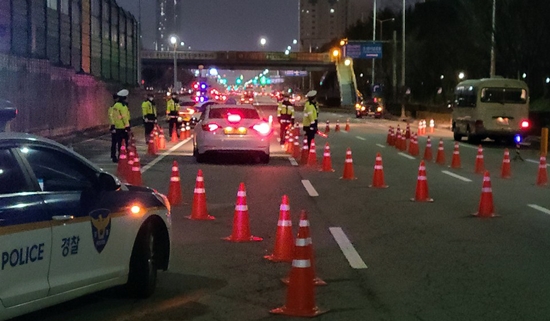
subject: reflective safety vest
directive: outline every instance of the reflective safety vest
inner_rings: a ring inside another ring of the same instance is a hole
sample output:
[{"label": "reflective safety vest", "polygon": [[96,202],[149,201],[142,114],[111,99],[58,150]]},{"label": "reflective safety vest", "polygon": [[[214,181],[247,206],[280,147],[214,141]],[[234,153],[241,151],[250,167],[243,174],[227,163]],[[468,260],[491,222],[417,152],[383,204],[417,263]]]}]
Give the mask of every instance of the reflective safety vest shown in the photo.
[{"label": "reflective safety vest", "polygon": [[109,111],[110,125],[114,125],[115,129],[124,129],[130,126],[129,122],[130,114],[127,105],[120,102],[116,102],[110,109],[109,107]]},{"label": "reflective safety vest", "polygon": [[173,118],[178,117],[180,108],[179,103],[177,103],[172,99],[171,99],[167,101],[167,106],[166,113],[172,117],[170,118]]},{"label": "reflective safety vest", "polygon": [[318,107],[314,104],[309,101],[307,101],[304,106],[303,117],[303,126],[309,126],[313,123],[318,119]]},{"label": "reflective safety vest", "polygon": [[154,121],[157,117],[157,113],[156,106],[153,105],[151,101],[147,100],[144,100],[142,104],[142,115],[145,121]]},{"label": "reflective safety vest", "polygon": [[294,107],[290,104],[279,103],[277,110],[277,117],[282,121],[287,122],[293,120],[294,120]]}]

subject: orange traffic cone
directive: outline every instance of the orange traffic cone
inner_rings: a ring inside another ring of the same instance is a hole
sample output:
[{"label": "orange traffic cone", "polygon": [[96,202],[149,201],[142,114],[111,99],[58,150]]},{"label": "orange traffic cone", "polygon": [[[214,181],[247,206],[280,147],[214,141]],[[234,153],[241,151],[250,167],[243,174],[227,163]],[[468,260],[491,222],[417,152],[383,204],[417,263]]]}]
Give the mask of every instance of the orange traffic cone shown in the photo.
[{"label": "orange traffic cone", "polygon": [[187,131],[185,127],[186,126],[182,126],[180,130],[180,135],[179,139],[181,140],[185,140],[187,137]]},{"label": "orange traffic cone", "polygon": [[350,127],[349,120],[350,122],[349,117],[346,121],[345,130],[347,132],[351,131],[350,130]]},{"label": "orange traffic cone", "polygon": [[406,151],[407,149],[407,141],[406,134],[403,134],[401,137],[401,141],[400,150],[402,151]]},{"label": "orange traffic cone", "polygon": [[167,197],[171,205],[180,205],[182,202],[182,194],[178,164],[174,159],[172,169]]},{"label": "orange traffic cone", "polygon": [[326,123],[326,125],[324,133],[327,134],[331,131],[330,130],[329,120],[327,120]]},{"label": "orange traffic cone", "polygon": [[136,156],[134,159],[133,164],[131,168],[131,172],[132,182],[129,184],[140,186],[142,185],[142,178],[141,174],[140,161],[136,154]]},{"label": "orange traffic cone", "polygon": [[386,143],[388,146],[392,146],[392,136],[393,130],[391,126],[390,126],[388,130],[387,138],[386,139]]},{"label": "orange traffic cone", "polygon": [[494,211],[494,207],[492,190],[489,172],[485,170],[483,179],[482,192],[480,200],[478,212],[472,215],[480,217],[495,217]]},{"label": "orange traffic cone", "polygon": [[420,164],[416,188],[415,198],[412,198],[411,201],[420,202],[433,202],[433,199],[429,197],[427,180],[426,171],[424,160],[422,160]]},{"label": "orange traffic cone", "polygon": [[405,135],[406,139],[410,139],[411,137],[410,124],[407,122]]},{"label": "orange traffic cone", "polygon": [[294,137],[294,144],[292,156],[297,162],[299,160],[301,151],[300,150],[299,141],[299,137],[300,136],[296,135]]},{"label": "orange traffic cone", "polygon": [[422,120],[422,134],[425,135],[426,133],[427,124],[426,126],[426,120]]},{"label": "orange traffic cone", "polygon": [[280,210],[279,218],[277,226],[275,246],[273,254],[265,256],[263,257],[274,262],[292,262],[294,255],[294,239],[292,229],[292,224],[288,199],[287,195],[283,195]]},{"label": "orange traffic cone", "polygon": [[154,135],[154,140],[155,148],[157,152],[160,150],[160,145],[159,132],[156,126],[153,131]]},{"label": "orange traffic cone", "polygon": [[545,156],[540,156],[539,168],[536,185],[539,186],[544,186],[548,184],[546,158]]},{"label": "orange traffic cone", "polygon": [[246,196],[245,184],[241,182],[239,188],[237,195],[237,199],[234,214],[232,234],[224,239],[225,240],[233,242],[242,242],[261,241],[264,240],[260,237],[253,236],[250,234],[249,217]]},{"label": "orange traffic cone", "polygon": [[374,170],[372,186],[371,184],[369,187],[382,188],[386,188],[389,187],[385,184],[384,179],[384,175],[382,162],[382,158],[379,152],[376,155]]},{"label": "orange traffic cone", "polygon": [[398,127],[396,134],[395,142],[394,146],[397,150],[401,150],[402,139],[401,138],[401,132],[399,128]]},{"label": "orange traffic cone", "polygon": [[301,214],[299,233],[297,235],[292,266],[288,280],[288,285],[285,306],[271,310],[270,313],[302,317],[313,317],[325,312],[320,310],[315,303],[315,295],[314,282],[315,276],[312,245],[309,230],[309,222],[304,210]]},{"label": "orange traffic cone", "polygon": [[155,156],[157,153],[155,144],[154,139],[154,135],[152,132],[151,135],[149,137],[148,143],[148,147],[147,154],[150,155]]},{"label": "orange traffic cone", "polygon": [[426,145],[424,153],[424,155],[423,159],[426,161],[432,161],[433,159],[432,151],[431,140],[430,136],[428,136],[427,139]]},{"label": "orange traffic cone", "polygon": [[286,152],[286,153],[291,155],[293,154],[294,144],[294,139],[289,130],[288,135],[289,133],[288,142],[288,146]]},{"label": "orange traffic cone", "polygon": [[340,132],[340,129],[339,120],[336,120],[335,131],[336,132]]},{"label": "orange traffic cone", "polygon": [[186,126],[186,138],[190,138],[192,136],[191,133],[191,128],[190,126]]},{"label": "orange traffic cone", "polygon": [[126,148],[124,144],[123,144],[120,149],[120,153],[118,162],[116,175],[121,179],[125,181],[127,181],[128,177],[128,162]]},{"label": "orange traffic cone", "polygon": [[354,175],[353,162],[352,157],[352,153],[350,148],[348,148],[346,152],[346,156],[344,168],[343,175],[340,179],[353,180],[357,178]]},{"label": "orange traffic cone", "polygon": [[390,141],[389,147],[390,146],[395,146],[396,138],[396,132],[393,127],[390,127],[391,132]]},{"label": "orange traffic cone", "polygon": [[451,165],[450,167],[456,169],[462,168],[461,167],[461,162],[459,150],[459,143],[457,142],[454,143],[454,148]]},{"label": "orange traffic cone", "polygon": [[199,169],[196,179],[196,185],[195,185],[193,201],[192,206],[191,215],[186,217],[186,218],[194,220],[213,220],[216,218],[208,214],[207,209],[204,181],[202,170]]},{"label": "orange traffic cone", "polygon": [[481,145],[479,145],[478,148],[478,152],[476,156],[475,169],[475,173],[479,173],[482,174],[485,172],[484,163],[483,150]]},{"label": "orange traffic cone", "polygon": [[162,129],[160,129],[159,138],[159,150],[165,150],[166,148],[166,138]]},{"label": "orange traffic cone", "polygon": [[445,163],[445,157],[444,150],[443,141],[441,138],[439,142],[438,150],[436,158],[436,163],[442,165],[446,164]]},{"label": "orange traffic cone", "polygon": [[177,130],[174,129],[172,132],[171,138],[171,142],[174,143],[174,142],[178,142]]},{"label": "orange traffic cone", "polygon": [[309,149],[309,153],[307,162],[307,166],[311,166],[314,167],[318,165],[317,161],[315,145],[315,142],[312,138],[311,144]]},{"label": "orange traffic cone", "polygon": [[511,171],[509,154],[509,150],[507,149],[505,149],[501,168],[501,178],[505,178],[506,179],[511,177]]},{"label": "orange traffic cone", "polygon": [[307,142],[307,138],[304,138],[303,143],[301,155],[300,162],[301,165],[306,165],[308,161],[309,155],[309,148]]},{"label": "orange traffic cone", "polygon": [[412,156],[414,156],[414,150],[415,146],[414,141],[414,135],[411,135],[409,144],[408,149],[408,153]]},{"label": "orange traffic cone", "polygon": [[423,135],[422,130],[422,123],[421,119],[418,123],[417,132],[418,136],[422,136]]},{"label": "orange traffic cone", "polygon": [[323,157],[322,167],[321,171],[326,172],[333,172],[335,171],[332,167],[331,157],[329,144],[327,143],[326,142]]},{"label": "orange traffic cone", "polygon": [[419,154],[419,152],[418,137],[416,133],[413,136],[414,139],[413,152],[412,156],[418,156]]},{"label": "orange traffic cone", "polygon": [[127,152],[127,157],[126,176],[126,182],[130,184],[133,184],[133,177],[132,168],[134,164],[135,155],[133,151],[129,149],[128,154]]}]

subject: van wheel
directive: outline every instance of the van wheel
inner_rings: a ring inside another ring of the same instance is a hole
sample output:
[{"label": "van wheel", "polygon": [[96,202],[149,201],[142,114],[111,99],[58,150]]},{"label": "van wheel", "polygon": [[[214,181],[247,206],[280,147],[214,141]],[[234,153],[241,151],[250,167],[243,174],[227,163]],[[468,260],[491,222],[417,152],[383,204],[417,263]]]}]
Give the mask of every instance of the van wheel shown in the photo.
[{"label": "van wheel", "polygon": [[466,132],[468,142],[472,144],[479,144],[481,140],[479,137],[471,133],[470,128],[468,128]]},{"label": "van wheel", "polygon": [[156,236],[153,224],[147,224],[141,228],[136,239],[130,261],[130,268],[127,286],[128,294],[133,297],[138,298],[146,298],[151,296],[154,292],[157,281],[157,266],[155,260]]},{"label": "van wheel", "polygon": [[463,136],[457,133],[458,132],[453,132],[453,136],[454,140],[460,142]]}]

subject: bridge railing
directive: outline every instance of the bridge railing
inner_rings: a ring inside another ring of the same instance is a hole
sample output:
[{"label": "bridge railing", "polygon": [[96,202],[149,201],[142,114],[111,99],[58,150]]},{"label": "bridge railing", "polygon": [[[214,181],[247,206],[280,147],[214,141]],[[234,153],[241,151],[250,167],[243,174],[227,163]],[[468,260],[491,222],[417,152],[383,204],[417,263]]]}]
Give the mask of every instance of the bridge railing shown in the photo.
[{"label": "bridge railing", "polygon": [[[290,62],[297,61],[302,61],[323,63],[330,64],[332,59],[328,53],[314,53],[292,52],[287,55],[283,52],[262,52],[224,51],[176,51],[176,56],[178,60],[205,60],[228,61],[286,61]],[[161,60],[168,59],[173,59],[174,55],[174,51],[156,51],[144,50],[141,55],[142,59],[157,59]]]}]

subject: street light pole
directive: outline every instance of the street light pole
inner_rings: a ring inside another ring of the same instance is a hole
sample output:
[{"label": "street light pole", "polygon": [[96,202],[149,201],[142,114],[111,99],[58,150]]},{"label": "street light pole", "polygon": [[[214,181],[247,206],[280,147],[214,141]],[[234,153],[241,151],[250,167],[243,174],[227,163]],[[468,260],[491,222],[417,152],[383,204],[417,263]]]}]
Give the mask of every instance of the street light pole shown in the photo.
[{"label": "street light pole", "polygon": [[406,8],[406,4],[405,0],[403,0],[402,5],[403,5],[402,14],[402,54],[401,87],[402,93],[401,91],[402,96],[401,119],[406,119],[405,106],[404,92],[405,88],[405,79],[406,73],[405,75],[406,70],[405,65],[405,55],[406,51],[405,40],[405,34],[406,30],[405,28]]},{"label": "street light pole", "polygon": [[[377,12],[377,0],[374,0],[373,7],[373,45],[376,39],[376,32]],[[375,74],[375,58],[373,58],[372,61],[371,83],[371,88],[374,88]]]},{"label": "street light pole", "polygon": [[496,73],[495,43],[496,23],[496,0],[493,0],[492,17],[492,21],[491,42],[491,55],[490,74],[490,78],[494,78]]},{"label": "street light pole", "polygon": [[173,92],[177,92],[177,51],[176,53],[177,45],[177,40],[176,36],[172,36],[170,39],[170,41],[174,47],[174,51],[173,70],[174,70],[173,75]]}]

